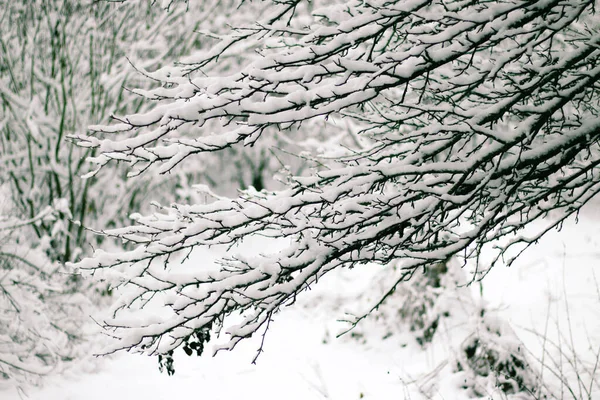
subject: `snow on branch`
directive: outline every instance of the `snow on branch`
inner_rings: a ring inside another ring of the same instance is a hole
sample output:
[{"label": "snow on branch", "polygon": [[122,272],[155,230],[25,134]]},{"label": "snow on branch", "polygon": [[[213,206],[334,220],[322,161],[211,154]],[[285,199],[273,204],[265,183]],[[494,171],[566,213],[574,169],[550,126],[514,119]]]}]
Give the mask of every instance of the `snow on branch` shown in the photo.
[{"label": "snow on branch", "polygon": [[[600,21],[592,1],[475,1],[471,2],[421,1],[354,1],[313,10],[308,26],[300,27],[295,20],[307,21],[307,16],[296,10],[301,2],[275,2],[270,19],[236,31],[207,53],[179,64],[179,73],[161,78],[166,84],[143,94],[160,102],[147,113],[120,117],[118,125],[93,127],[102,137],[83,136],[78,144],[100,149],[96,162],[101,166],[114,159],[130,161],[138,173],[155,163],[166,173],[192,154],[217,151],[240,143],[253,144],[267,127],[302,129],[304,121],[333,116],[351,120],[370,145],[344,153],[309,177],[288,176],[288,189],[274,193],[248,191],[236,199],[221,199],[209,204],[163,206],[153,215],[136,217],[135,225],[104,232],[136,245],[133,249],[116,253],[100,252],[76,265],[127,288],[107,324],[120,339],[112,350],[134,348],[147,353],[167,353],[203,326],[222,327],[227,317],[241,313],[241,322],[225,328],[230,340],[220,348],[229,349],[269,324],[272,315],[332,269],[374,262],[384,264],[401,259],[403,267],[375,307],[416,270],[456,256],[478,258],[486,243],[498,246],[493,264],[512,261],[509,248],[523,249],[578,210],[600,190],[600,98]],[[264,255],[231,254],[218,265],[189,269],[165,263],[172,255],[200,246],[233,245],[255,234],[286,240],[284,251]],[[259,54],[239,72],[221,76],[198,73],[209,63],[219,63],[219,54],[238,41]],[[528,238],[520,233],[532,222],[554,213],[546,229]],[[155,297],[165,299],[165,312],[142,318],[145,303]],[[223,129],[204,131],[206,121],[217,121]]]}]

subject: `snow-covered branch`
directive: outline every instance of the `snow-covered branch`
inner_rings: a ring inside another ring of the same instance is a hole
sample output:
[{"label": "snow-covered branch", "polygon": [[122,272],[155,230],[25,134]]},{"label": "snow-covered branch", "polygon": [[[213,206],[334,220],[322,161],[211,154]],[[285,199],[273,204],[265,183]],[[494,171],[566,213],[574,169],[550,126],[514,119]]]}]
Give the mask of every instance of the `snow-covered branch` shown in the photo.
[{"label": "snow-covered branch", "polygon": [[[135,225],[104,232],[137,245],[133,250],[115,253],[100,252],[76,265],[126,288],[112,318],[104,321],[121,339],[112,350],[136,347],[139,351],[164,353],[178,346],[200,328],[223,326],[225,318],[241,312],[243,321],[225,329],[231,340],[220,348],[229,349],[267,325],[273,313],[334,268],[403,260],[404,269],[390,285],[388,293],[417,270],[457,256],[477,258],[486,244],[498,245],[496,264],[514,247],[522,250],[540,237],[520,237],[520,230],[554,212],[548,229],[579,209],[600,190],[599,105],[600,20],[591,0],[490,1],[458,2],[432,1],[353,1],[301,13],[299,2],[276,2],[268,20],[235,30],[207,53],[190,57],[185,63],[156,71],[152,77],[166,84],[140,94],[160,102],[148,112],[118,117],[120,124],[92,127],[101,136],[79,136],[79,145],[99,149],[94,161],[101,167],[113,160],[128,160],[140,173],[155,163],[166,173],[191,155],[222,150],[238,143],[254,144],[268,127],[302,130],[323,118],[343,118],[360,129],[361,147],[338,151],[307,177],[287,176],[288,188],[278,193],[247,191],[237,199],[221,199],[209,204],[163,206],[153,215],[135,217]],[[200,246],[233,245],[255,234],[285,240],[283,251],[264,255],[231,254],[214,268],[200,266],[190,269],[164,263],[173,255]],[[199,73],[236,42],[258,53],[240,72],[204,75]],[[153,297],[165,300],[165,313],[142,318],[144,305]]]}]

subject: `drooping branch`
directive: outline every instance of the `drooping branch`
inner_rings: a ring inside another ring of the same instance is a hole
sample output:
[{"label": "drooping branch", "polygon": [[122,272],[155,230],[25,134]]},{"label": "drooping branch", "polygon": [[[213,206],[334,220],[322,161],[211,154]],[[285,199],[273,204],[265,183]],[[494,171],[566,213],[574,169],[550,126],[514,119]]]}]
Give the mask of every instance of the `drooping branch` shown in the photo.
[{"label": "drooping branch", "polygon": [[[531,237],[518,236],[523,229],[553,212],[556,219],[548,223],[548,230],[579,209],[600,190],[600,118],[599,114],[600,34],[593,1],[529,1],[452,3],[414,0],[382,3],[353,1],[340,12],[336,5],[314,12],[315,20],[308,30],[282,29],[282,19],[263,24],[243,39],[262,54],[239,73],[224,77],[194,75],[186,64],[179,76],[167,79],[171,86],[144,93],[151,98],[171,99],[145,114],[123,117],[121,124],[93,129],[108,134],[129,131],[137,133],[122,140],[82,137],[80,144],[100,148],[99,166],[113,159],[126,160],[142,167],[160,162],[165,173],[192,154],[219,150],[240,142],[253,143],[267,126],[288,127],[325,116],[341,116],[358,127],[366,145],[334,156],[337,165],[325,162],[311,177],[288,177],[288,189],[275,193],[249,191],[237,199],[222,199],[203,205],[171,205],[148,217],[137,216],[135,225],[104,232],[138,245],[134,250],[100,254],[77,265],[109,279],[119,269],[117,284],[131,287],[105,326],[115,328],[122,339],[114,349],[135,348],[148,352],[166,352],[178,346],[196,330],[206,326],[222,327],[225,317],[241,311],[243,321],[225,330],[231,338],[222,348],[229,349],[267,324],[273,313],[333,269],[375,262],[385,265],[401,259],[402,266],[380,301],[415,271],[455,256],[478,257],[486,245],[497,245],[494,264],[536,241],[547,229]],[[274,254],[230,256],[213,268],[164,267],[165,258],[198,246],[231,245],[258,234],[286,241],[283,250]],[[126,318],[130,309],[140,313],[147,299],[155,295],[169,299],[164,317],[133,321]],[[201,130],[206,121],[219,121],[224,129],[213,135]],[[178,135],[193,125],[198,137]]]}]

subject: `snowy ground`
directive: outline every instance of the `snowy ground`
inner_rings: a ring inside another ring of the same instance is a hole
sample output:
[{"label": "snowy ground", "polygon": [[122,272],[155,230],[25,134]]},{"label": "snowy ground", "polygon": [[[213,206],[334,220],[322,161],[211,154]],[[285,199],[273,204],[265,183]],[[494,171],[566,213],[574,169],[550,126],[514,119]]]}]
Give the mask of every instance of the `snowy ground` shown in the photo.
[{"label": "snowy ground", "polygon": [[[154,399],[203,398],[212,399],[333,399],[337,400],[368,399],[417,399],[425,397],[420,389],[434,386],[433,397],[446,400],[467,398],[467,393],[460,390],[446,362],[449,351],[443,339],[424,350],[400,334],[385,340],[378,335],[376,322],[367,322],[361,331],[366,337],[334,337],[343,326],[335,319],[344,316],[332,311],[331,304],[351,303],[372,281],[373,271],[359,269],[328,277],[297,306],[289,308],[277,316],[267,336],[265,348],[256,365],[250,364],[260,343],[260,336],[241,344],[231,353],[221,353],[214,357],[188,357],[182,353],[176,354],[176,374],[171,377],[158,371],[156,358],[122,354],[99,363],[78,366],[78,370],[53,379],[42,388],[27,389],[27,398],[43,400]],[[508,320],[531,354],[556,372],[562,366],[564,374],[572,378],[585,367],[580,362],[593,363],[600,346],[600,294],[596,280],[600,281],[600,271],[597,266],[600,255],[600,206],[587,206],[580,216],[579,225],[570,220],[560,232],[552,232],[510,268],[497,267],[483,280],[483,294],[489,309],[497,310],[502,317]],[[581,358],[575,366],[566,359],[552,363],[552,343],[560,343],[563,355],[569,353],[568,347],[573,344]],[[0,398],[7,400],[20,399],[19,393],[12,389],[0,393]],[[560,388],[559,382],[550,369],[545,369],[544,376]],[[476,299],[479,287],[465,288],[473,292]],[[600,399],[600,388],[591,386],[594,392]],[[564,398],[571,398],[563,384]],[[490,392],[492,398],[502,398]]]}]

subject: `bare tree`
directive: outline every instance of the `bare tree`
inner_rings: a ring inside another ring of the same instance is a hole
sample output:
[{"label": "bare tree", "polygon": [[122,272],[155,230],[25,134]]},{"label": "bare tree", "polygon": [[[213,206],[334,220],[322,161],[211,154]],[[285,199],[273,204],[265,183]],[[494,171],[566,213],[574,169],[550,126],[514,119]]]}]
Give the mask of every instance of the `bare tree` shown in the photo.
[{"label": "bare tree", "polygon": [[[135,225],[104,232],[136,245],[131,251],[101,252],[76,264],[123,287],[123,296],[105,324],[119,339],[112,350],[133,348],[146,353],[166,353],[179,346],[204,340],[196,335],[211,327],[230,336],[221,349],[231,349],[241,340],[267,328],[273,314],[332,269],[402,260],[403,270],[390,272],[389,285],[374,308],[417,271],[453,257],[478,259],[485,245],[495,245],[494,263],[511,263],[514,257],[583,206],[600,190],[599,114],[600,20],[593,0],[549,0],[465,1],[425,0],[396,1],[357,0],[316,8],[300,0],[287,0],[265,5],[255,24],[237,24],[212,47],[150,74],[162,86],[138,93],[160,102],[148,112],[118,117],[116,125],[91,127],[96,135],[78,137],[80,146],[98,149],[98,169],[114,160],[130,162],[135,176],[155,165],[165,174],[191,156],[259,142],[264,131],[272,126],[282,131],[308,132],[327,121],[343,121],[357,135],[354,147],[343,147],[327,158],[312,157],[316,165],[311,176],[286,175],[287,189],[276,192],[247,191],[235,199],[219,198],[209,204],[159,206],[158,212],[145,216],[135,215]],[[170,257],[198,246],[231,245],[255,234],[281,239],[288,243],[282,252],[251,257],[243,254],[226,257],[218,268],[184,268],[168,262]],[[243,49],[256,54],[239,73],[227,69],[227,54]],[[166,312],[144,318],[144,307],[150,299],[165,301]],[[553,213],[545,228],[525,237],[520,231],[531,224]],[[242,312],[243,321],[228,327],[228,316]]]}]

